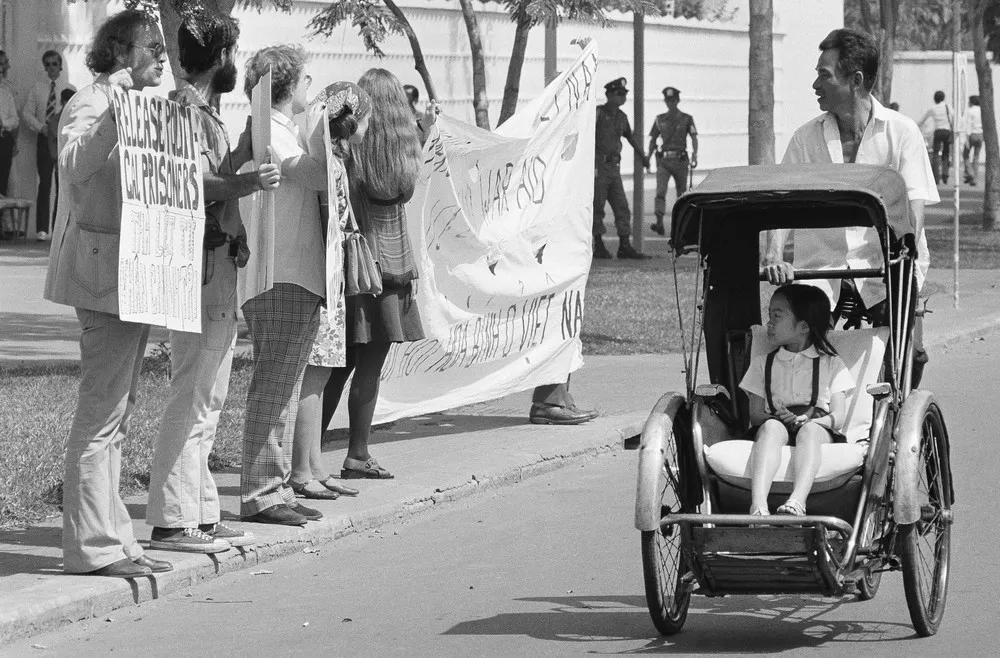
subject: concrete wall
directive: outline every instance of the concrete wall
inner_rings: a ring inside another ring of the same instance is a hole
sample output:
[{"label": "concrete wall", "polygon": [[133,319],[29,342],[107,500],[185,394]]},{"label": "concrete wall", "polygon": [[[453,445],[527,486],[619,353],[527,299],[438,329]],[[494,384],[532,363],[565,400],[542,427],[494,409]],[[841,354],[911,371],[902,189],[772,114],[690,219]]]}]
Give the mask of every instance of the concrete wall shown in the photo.
[{"label": "concrete wall", "polygon": [[[701,137],[700,162],[702,169],[747,163],[747,12],[740,1],[740,11],[733,23],[721,24],[660,17],[647,19],[644,111],[647,129],[656,114],[665,110],[659,89],[670,84],[682,90],[681,109],[694,115]],[[3,45],[12,59],[11,82],[21,95],[42,75],[41,52],[52,47],[64,54],[69,80],[80,88],[92,79],[84,64],[85,51],[97,24],[122,7],[120,0],[93,0],[68,4],[63,0],[0,0]],[[281,42],[301,42],[310,53],[314,92],[333,80],[356,79],[372,65],[391,69],[405,83],[421,84],[413,66],[408,40],[395,35],[383,46],[387,56],[380,60],[367,53],[351,25],[342,26],[328,39],[309,38],[306,24],[327,2],[314,0],[298,0],[291,12],[238,10],[233,14],[241,20],[240,65],[258,48]],[[775,124],[777,157],[781,156],[793,129],[819,112],[810,89],[820,40],[832,29],[842,25],[843,0],[775,0]],[[444,111],[469,122],[473,121],[471,71],[467,33],[456,0],[400,0],[422,43]],[[619,14],[607,27],[566,22],[558,28],[559,65],[571,63],[579,49],[570,40],[587,35],[597,40],[601,53],[600,83],[624,75],[633,88],[632,16]],[[486,54],[491,120],[496,124],[514,29],[498,4],[476,5]],[[521,99],[526,102],[543,87],[543,30],[539,27],[531,32],[521,84]],[[34,137],[23,133],[12,176],[12,194],[34,199]],[[235,135],[244,125],[250,107],[241,92],[226,96],[221,112]],[[631,116],[631,101],[624,109]]]}]

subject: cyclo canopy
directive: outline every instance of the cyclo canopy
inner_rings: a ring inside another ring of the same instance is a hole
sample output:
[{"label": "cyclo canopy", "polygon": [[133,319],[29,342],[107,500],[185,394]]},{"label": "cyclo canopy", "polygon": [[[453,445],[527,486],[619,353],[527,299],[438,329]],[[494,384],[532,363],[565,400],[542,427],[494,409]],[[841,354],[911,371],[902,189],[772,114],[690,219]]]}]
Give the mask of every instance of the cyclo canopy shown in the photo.
[{"label": "cyclo canopy", "polygon": [[747,233],[748,229],[756,232],[778,228],[800,229],[842,226],[871,226],[876,228],[884,249],[887,240],[899,240],[914,233],[908,205],[905,182],[897,172],[887,167],[857,164],[796,164],[792,165],[764,165],[724,168],[712,171],[696,189],[679,198],[673,209],[672,246],[678,254],[697,246],[701,235],[701,253],[708,255],[719,234],[728,232]]}]

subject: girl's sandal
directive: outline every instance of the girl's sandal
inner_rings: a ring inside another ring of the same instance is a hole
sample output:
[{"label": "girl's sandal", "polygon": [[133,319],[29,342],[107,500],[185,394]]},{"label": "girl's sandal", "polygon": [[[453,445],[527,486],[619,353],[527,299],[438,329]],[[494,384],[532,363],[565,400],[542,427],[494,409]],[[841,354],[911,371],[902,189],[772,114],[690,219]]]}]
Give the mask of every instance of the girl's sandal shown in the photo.
[{"label": "girl's sandal", "polygon": [[326,479],[318,481],[329,490],[341,495],[348,496],[356,496],[359,494],[359,490],[339,484],[336,480],[333,475],[328,475]]},{"label": "girl's sandal", "polygon": [[790,498],[782,505],[777,509],[777,513],[782,515],[805,516],[806,514],[806,510],[805,505],[798,501]]}]

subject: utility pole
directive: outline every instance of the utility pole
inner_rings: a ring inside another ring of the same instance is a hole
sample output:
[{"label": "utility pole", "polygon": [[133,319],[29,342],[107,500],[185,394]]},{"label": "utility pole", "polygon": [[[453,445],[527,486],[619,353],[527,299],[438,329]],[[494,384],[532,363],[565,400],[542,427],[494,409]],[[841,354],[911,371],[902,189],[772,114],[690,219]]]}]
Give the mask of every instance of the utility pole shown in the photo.
[{"label": "utility pole", "polygon": [[954,195],[953,240],[953,304],[955,309],[959,309],[960,227],[960,150],[964,127],[959,125],[959,117],[965,114],[959,112],[960,104],[964,102],[964,87],[961,83],[965,71],[960,69],[960,64],[964,62],[965,58],[960,56],[961,42],[961,0],[952,0],[952,7],[953,91],[953,104],[955,105],[952,147]]}]

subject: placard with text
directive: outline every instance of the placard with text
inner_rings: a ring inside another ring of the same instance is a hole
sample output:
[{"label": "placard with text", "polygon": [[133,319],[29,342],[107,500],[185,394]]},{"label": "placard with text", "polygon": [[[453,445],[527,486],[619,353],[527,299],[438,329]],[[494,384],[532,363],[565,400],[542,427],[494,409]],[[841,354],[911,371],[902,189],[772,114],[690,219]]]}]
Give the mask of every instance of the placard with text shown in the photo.
[{"label": "placard with text", "polygon": [[205,220],[201,152],[194,108],[180,105],[163,98],[134,91],[116,91],[112,102],[118,129],[122,203],[122,216],[119,255],[119,315],[123,320],[161,326],[181,331],[200,333],[203,240]]}]

